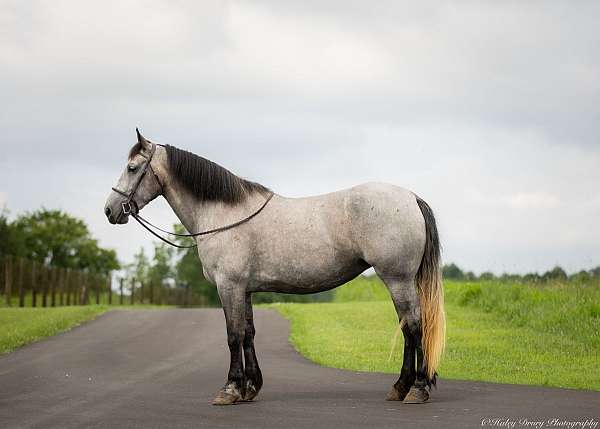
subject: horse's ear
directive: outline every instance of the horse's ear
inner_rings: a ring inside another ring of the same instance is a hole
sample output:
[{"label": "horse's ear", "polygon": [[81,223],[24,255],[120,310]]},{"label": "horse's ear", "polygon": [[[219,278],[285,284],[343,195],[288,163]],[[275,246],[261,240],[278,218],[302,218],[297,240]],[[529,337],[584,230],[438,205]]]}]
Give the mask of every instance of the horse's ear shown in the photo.
[{"label": "horse's ear", "polygon": [[138,142],[142,147],[144,149],[149,150],[151,149],[151,145],[140,133],[138,128],[136,128],[136,131]]}]

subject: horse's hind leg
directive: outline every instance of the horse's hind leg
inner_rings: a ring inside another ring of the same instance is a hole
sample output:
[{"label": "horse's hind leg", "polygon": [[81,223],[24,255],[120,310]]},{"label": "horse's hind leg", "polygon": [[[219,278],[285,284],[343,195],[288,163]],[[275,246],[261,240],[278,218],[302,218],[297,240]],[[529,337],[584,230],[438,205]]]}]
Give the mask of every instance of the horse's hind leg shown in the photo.
[{"label": "horse's hind leg", "polygon": [[418,345],[420,348],[420,339],[416,335],[416,325],[420,324],[420,316],[419,301],[414,282],[414,276],[411,275],[398,277],[380,276],[388,288],[398,316],[399,322],[402,323],[402,330],[404,338],[404,345],[403,362],[399,378],[388,395],[387,400],[403,401],[411,389],[417,378],[417,372],[415,366],[415,356]]},{"label": "horse's hind leg", "polygon": [[403,401],[404,403],[413,404],[417,404],[425,402],[429,399],[429,395],[427,388],[436,383],[436,377],[435,373],[430,381],[427,377],[427,369],[423,355],[421,323],[419,319],[418,323],[413,324],[410,328],[412,332],[415,343],[416,353],[416,379],[413,385]]},{"label": "horse's hind leg", "polygon": [[245,387],[243,395],[243,401],[250,401],[256,397],[262,386],[263,382],[261,371],[257,360],[254,345],[255,328],[253,321],[253,314],[251,297],[251,293],[246,293],[246,321],[245,334],[243,344],[245,380]]},{"label": "horse's hind leg", "polygon": [[416,378],[415,363],[415,341],[407,325],[403,325],[402,330],[404,338],[404,345],[403,362],[399,378],[393,386],[386,399],[390,401],[400,401],[404,400]]}]

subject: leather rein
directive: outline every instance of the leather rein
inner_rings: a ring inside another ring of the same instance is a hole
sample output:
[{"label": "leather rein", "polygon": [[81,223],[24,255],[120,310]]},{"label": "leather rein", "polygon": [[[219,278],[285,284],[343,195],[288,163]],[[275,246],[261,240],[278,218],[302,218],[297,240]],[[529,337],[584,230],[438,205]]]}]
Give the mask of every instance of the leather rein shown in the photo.
[{"label": "leather rein", "polygon": [[248,216],[240,220],[228,225],[200,232],[180,234],[164,230],[139,215],[137,205],[133,199],[148,169],[151,170],[162,190],[162,185],[156,174],[150,164],[155,153],[157,144],[152,143],[152,148],[149,156],[145,156],[140,152],[139,154],[147,160],[141,170],[141,172],[129,194],[112,186],[112,190],[126,198],[121,204],[122,210],[117,217],[117,221],[124,215],[130,215],[143,227],[156,237],[168,244],[177,248],[190,248],[197,247],[196,242],[192,245],[179,245],[161,236],[153,230],[151,228],[176,237],[187,237],[191,238],[223,231],[231,229],[249,221],[261,212],[273,197],[275,193],[270,193],[262,205],[254,212]]}]

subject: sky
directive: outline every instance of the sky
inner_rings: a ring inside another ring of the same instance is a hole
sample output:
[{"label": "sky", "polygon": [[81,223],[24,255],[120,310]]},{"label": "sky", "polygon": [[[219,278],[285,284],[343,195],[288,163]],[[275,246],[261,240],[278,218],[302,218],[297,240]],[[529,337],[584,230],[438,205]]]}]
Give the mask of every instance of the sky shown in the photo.
[{"label": "sky", "polygon": [[[369,181],[383,181],[409,188],[429,202],[436,215],[444,248],[443,259],[477,273],[545,271],[560,263],[569,273],[600,265],[600,33],[598,2],[474,1],[451,2],[275,1],[0,1],[0,202],[13,216],[42,207],[61,209],[85,220],[102,246],[115,248],[124,263],[142,246],[151,250],[152,238],[134,222],[124,226],[109,225],[103,213],[104,202],[124,167],[128,150],[135,141],[135,126],[151,140],[184,148],[214,161],[287,197],[305,196],[331,192]],[[163,199],[144,209],[144,215],[160,225],[169,226],[177,219]]]}]

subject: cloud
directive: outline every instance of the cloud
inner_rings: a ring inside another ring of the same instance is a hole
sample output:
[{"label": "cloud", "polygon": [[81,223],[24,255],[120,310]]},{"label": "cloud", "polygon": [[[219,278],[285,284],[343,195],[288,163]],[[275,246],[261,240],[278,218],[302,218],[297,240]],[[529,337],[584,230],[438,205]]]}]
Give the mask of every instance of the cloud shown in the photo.
[{"label": "cloud", "polygon": [[[84,217],[104,244],[116,247],[126,261],[138,244],[150,241],[132,225],[118,230],[107,225],[99,208],[122,168],[137,125],[151,139],[183,147],[223,164],[243,176],[261,181],[285,195],[296,196],[327,192],[370,180],[387,181],[411,188],[434,206],[445,241],[445,257],[473,270],[544,269],[564,260],[569,270],[600,263],[597,243],[600,235],[592,220],[600,215],[596,184],[600,182],[600,59],[597,3],[554,3],[436,2],[377,2],[377,7],[359,1],[332,2],[224,2],[110,1],[94,4],[63,0],[52,2],[4,2],[0,8],[0,91],[3,95],[0,186],[11,212],[58,206]],[[147,208],[165,225],[174,220],[167,207],[160,205]],[[122,230],[136,239],[123,240]]]},{"label": "cloud", "polygon": [[504,198],[504,202],[511,207],[519,209],[550,209],[557,208],[560,204],[560,199],[558,196],[545,192],[519,192]]}]

